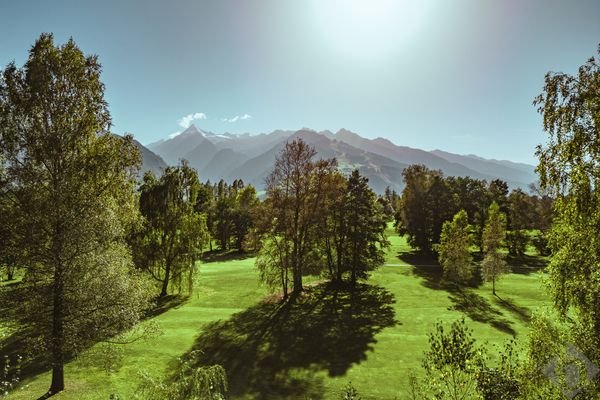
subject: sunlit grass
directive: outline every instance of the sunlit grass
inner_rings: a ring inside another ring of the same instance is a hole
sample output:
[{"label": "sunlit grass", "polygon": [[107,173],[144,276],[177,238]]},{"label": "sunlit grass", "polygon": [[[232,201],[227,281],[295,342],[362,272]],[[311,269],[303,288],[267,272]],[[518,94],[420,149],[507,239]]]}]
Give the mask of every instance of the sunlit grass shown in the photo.
[{"label": "sunlit grass", "polygon": [[[413,368],[418,374],[422,355],[427,346],[427,335],[437,320],[449,322],[464,317],[470,324],[478,341],[500,345],[513,336],[524,341],[528,328],[528,317],[531,312],[548,302],[541,283],[542,274],[536,270],[520,268],[520,273],[508,274],[497,283],[498,297],[492,295],[489,283],[457,291],[448,289],[439,282],[440,271],[434,260],[421,259],[411,254],[405,240],[390,232],[391,247],[386,256],[386,265],[373,273],[368,283],[380,286],[393,294],[396,302],[392,304],[398,324],[378,330],[364,355],[364,359],[352,363],[341,376],[330,377],[326,370],[308,366],[294,369],[290,376],[302,382],[316,381],[320,384],[309,391],[325,399],[337,398],[342,387],[350,380],[359,391],[363,399],[405,399],[408,371]],[[233,314],[247,310],[258,303],[268,292],[259,284],[253,258],[248,258],[201,264],[196,289],[190,300],[153,318],[161,325],[163,335],[148,340],[124,346],[123,364],[118,371],[110,374],[98,366],[91,366],[85,356],[68,364],[65,373],[67,389],[55,399],[108,399],[110,394],[118,394],[121,399],[131,399],[140,381],[139,372],[143,370],[156,375],[169,374],[177,365],[177,359],[191,349],[207,323],[231,318]],[[44,393],[51,382],[49,372],[28,379],[9,399],[31,399]],[[343,353],[346,343],[339,343],[339,351]]]}]

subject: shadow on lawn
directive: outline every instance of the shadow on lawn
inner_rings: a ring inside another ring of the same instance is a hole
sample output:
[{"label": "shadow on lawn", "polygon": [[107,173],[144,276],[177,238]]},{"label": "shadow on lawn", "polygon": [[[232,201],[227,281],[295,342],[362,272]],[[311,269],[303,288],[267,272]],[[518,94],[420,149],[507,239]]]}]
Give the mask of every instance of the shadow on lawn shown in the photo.
[{"label": "shadow on lawn", "polygon": [[211,252],[205,252],[202,257],[201,261],[205,263],[220,262],[241,260],[254,257],[257,255],[253,252],[243,252],[235,250],[223,251],[218,250],[214,250]]},{"label": "shadow on lawn", "polygon": [[507,261],[510,266],[513,273],[520,274],[528,275],[542,270],[547,266],[549,261],[547,257],[530,255],[525,254],[520,256],[508,256]]},{"label": "shadow on lawn", "polygon": [[499,330],[514,336],[516,335],[516,331],[511,327],[512,322],[502,317],[503,313],[499,310],[493,307],[487,299],[471,290],[454,290],[450,295],[449,298],[453,303],[452,309],[462,312],[474,321],[486,323]]},{"label": "shadow on lawn", "polygon": [[[43,348],[38,324],[34,324],[31,317],[32,311],[27,300],[31,295],[32,288],[19,282],[8,286],[0,287],[0,325],[16,327],[6,335],[0,338],[0,361],[4,357],[8,357],[12,366],[18,357],[22,357],[19,374],[21,379],[37,375],[50,369],[50,360],[47,349]],[[152,318],[185,303],[189,298],[184,296],[172,295],[162,298],[158,298],[155,305],[145,313],[144,319]],[[67,362],[73,359],[73,355],[67,355]],[[83,351],[95,343],[89,343]],[[38,290],[44,290],[38,286]]]},{"label": "shadow on lawn", "polygon": [[[444,281],[442,274],[442,268],[434,255],[423,254],[416,252],[409,253],[398,253],[398,259],[413,266],[413,274],[422,278],[424,286],[431,289],[440,290],[452,291],[456,289],[455,283]],[[473,264],[473,277],[464,286],[472,288],[476,288],[482,285],[483,281],[481,275],[479,267]]]},{"label": "shadow on lawn", "polygon": [[394,297],[390,292],[378,286],[359,284],[353,292],[348,286],[334,286],[330,284],[322,284],[306,290],[303,295],[284,303],[263,302],[234,315],[229,320],[211,323],[204,327],[191,351],[184,357],[194,366],[220,364],[227,370],[231,396],[247,395],[259,399],[311,398],[320,400],[323,396],[323,383],[319,373],[324,372],[332,376],[343,376],[351,365],[365,360],[367,351],[372,350],[376,334],[385,328],[396,325],[393,307]]},{"label": "shadow on lawn", "polygon": [[49,364],[45,351],[40,351],[38,338],[39,334],[35,331],[35,327],[29,317],[31,311],[27,309],[28,302],[27,300],[31,294],[27,287],[19,282],[11,285],[0,288],[0,324],[9,327],[15,327],[5,336],[0,338],[0,357],[7,357],[12,365],[18,357],[22,357],[22,361],[20,365],[20,377],[23,378],[35,375],[48,369]]},{"label": "shadow on lawn", "polygon": [[531,319],[531,314],[530,310],[525,307],[520,306],[514,302],[511,298],[503,299],[496,295],[495,303],[512,313],[518,318],[522,321],[528,323]]},{"label": "shadow on lawn", "polygon": [[[450,308],[461,312],[474,321],[486,323],[499,330],[514,336],[516,332],[511,326],[511,321],[503,317],[503,312],[496,308],[485,298],[471,290],[481,286],[483,282],[479,266],[473,265],[474,270],[473,275],[469,282],[460,287],[453,283],[444,280],[441,267],[433,255],[425,255],[415,252],[409,253],[399,253],[398,258],[403,261],[413,265],[413,274],[423,279],[422,283],[425,287],[436,290],[444,290],[450,293],[448,297],[453,304]],[[517,313],[518,307],[515,303],[497,303],[512,312]],[[481,255],[475,254],[474,259],[480,259]],[[522,314],[517,316],[522,319]]]}]

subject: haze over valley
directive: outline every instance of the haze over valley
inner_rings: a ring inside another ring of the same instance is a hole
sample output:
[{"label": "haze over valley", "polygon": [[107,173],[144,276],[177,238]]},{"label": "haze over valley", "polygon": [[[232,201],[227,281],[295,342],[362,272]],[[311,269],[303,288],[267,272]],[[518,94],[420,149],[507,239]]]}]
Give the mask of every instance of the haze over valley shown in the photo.
[{"label": "haze over valley", "polygon": [[297,131],[287,130],[277,130],[267,134],[216,134],[198,128],[193,124],[177,135],[146,145],[143,152],[144,162],[142,170],[150,169],[157,172],[169,165],[176,165],[180,159],[186,159],[198,172],[201,180],[215,182],[221,179],[231,181],[238,178],[262,190],[276,157],[286,142],[299,138],[314,146],[319,158],[337,158],[339,170],[347,174],[356,168],[369,179],[369,185],[380,194],[388,187],[399,192],[403,189],[402,172],[410,164],[422,164],[431,169],[440,170],[447,176],[466,176],[489,181],[499,179],[506,181],[510,188],[520,188],[528,191],[528,185],[537,181],[535,166],[503,160],[484,159],[475,155],[459,155],[440,150],[428,151],[395,144],[386,138],[367,139],[354,132],[344,129],[334,132],[303,129]]}]

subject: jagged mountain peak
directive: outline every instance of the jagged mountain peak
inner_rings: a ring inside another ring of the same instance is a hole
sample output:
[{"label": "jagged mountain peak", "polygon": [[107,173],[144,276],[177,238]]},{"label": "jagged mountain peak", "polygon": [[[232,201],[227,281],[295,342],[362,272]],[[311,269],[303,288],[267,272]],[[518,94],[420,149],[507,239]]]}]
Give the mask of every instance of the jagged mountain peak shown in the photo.
[{"label": "jagged mountain peak", "polygon": [[432,169],[441,169],[446,176],[468,176],[479,179],[503,179],[512,187],[526,188],[529,183],[535,180],[531,173],[533,166],[529,166],[493,160],[477,159],[472,156],[464,156],[435,151],[430,151],[398,145],[386,138],[368,139],[353,131],[343,128],[334,133],[328,130],[317,131],[309,128],[303,128],[299,130],[275,130],[270,133],[237,135],[229,133],[217,134],[203,131],[192,125],[175,138],[161,142],[151,149],[162,157],[168,164],[175,164],[180,158],[186,158],[197,169],[202,179],[218,180],[239,178],[260,188],[264,185],[264,179],[272,168],[275,158],[285,143],[300,137],[316,149],[318,158],[336,158],[340,169],[344,171],[357,168],[369,178],[371,186],[380,193],[387,186],[400,191],[403,186],[402,169],[411,164],[423,164]]}]

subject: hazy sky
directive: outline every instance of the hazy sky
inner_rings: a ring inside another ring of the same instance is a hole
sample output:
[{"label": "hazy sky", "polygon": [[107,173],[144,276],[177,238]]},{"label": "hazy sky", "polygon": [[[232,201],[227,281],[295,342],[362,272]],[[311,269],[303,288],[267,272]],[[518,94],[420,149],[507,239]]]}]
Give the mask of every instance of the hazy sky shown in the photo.
[{"label": "hazy sky", "polygon": [[266,132],[276,129],[297,129],[304,127],[335,130],[344,127],[367,137],[385,136],[398,144],[431,150],[437,148],[459,153],[475,153],[482,156],[532,162],[535,144],[545,140],[531,99],[540,91],[547,70],[572,72],[595,53],[600,39],[600,1],[508,0],[329,0],[99,1],[18,1],[0,3],[0,64],[3,68],[11,59],[22,65],[32,44],[41,32],[53,32],[59,44],[72,36],[85,52],[99,54],[115,133],[131,132],[143,143],[150,143],[180,130],[194,119],[198,127],[219,133]]}]

